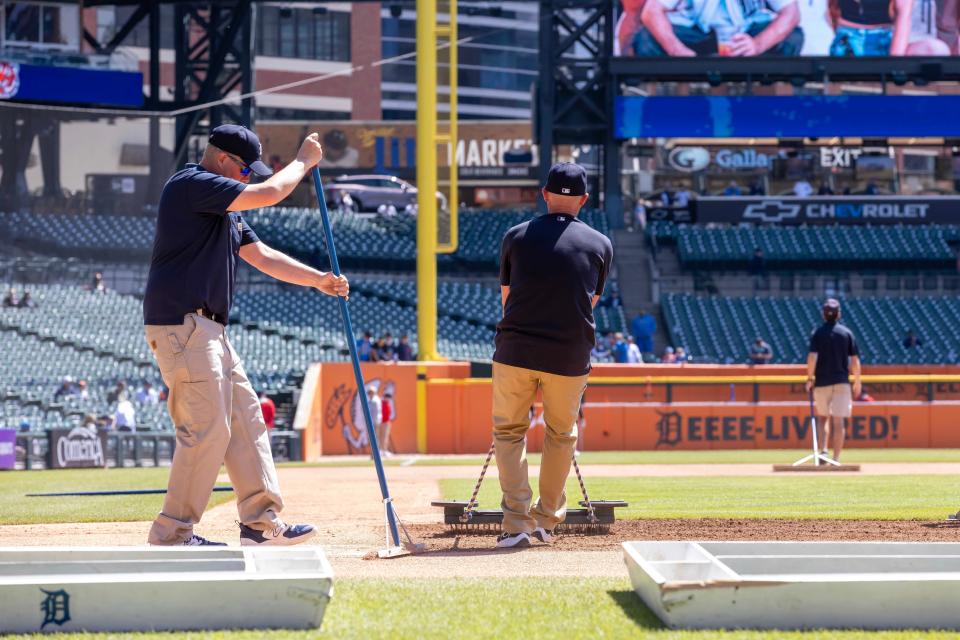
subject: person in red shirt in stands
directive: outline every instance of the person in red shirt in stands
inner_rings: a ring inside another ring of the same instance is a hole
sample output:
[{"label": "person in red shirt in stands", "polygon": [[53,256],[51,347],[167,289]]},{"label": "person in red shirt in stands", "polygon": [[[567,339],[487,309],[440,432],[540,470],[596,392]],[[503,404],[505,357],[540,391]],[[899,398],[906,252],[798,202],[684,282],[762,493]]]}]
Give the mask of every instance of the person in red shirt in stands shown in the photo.
[{"label": "person in red shirt in stands", "polygon": [[268,429],[272,429],[275,425],[276,407],[272,399],[264,392],[262,392],[259,399],[264,421]]}]

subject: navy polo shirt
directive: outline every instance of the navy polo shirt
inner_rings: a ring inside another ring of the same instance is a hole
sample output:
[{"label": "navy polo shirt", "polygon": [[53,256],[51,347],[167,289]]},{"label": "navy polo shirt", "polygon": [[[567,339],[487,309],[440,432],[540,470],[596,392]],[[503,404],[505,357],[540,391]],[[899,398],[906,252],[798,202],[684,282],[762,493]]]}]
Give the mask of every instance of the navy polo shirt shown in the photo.
[{"label": "navy polo shirt", "polygon": [[258,241],[258,237],[237,212],[228,212],[227,208],[245,188],[245,184],[208,171],[197,164],[189,164],[168,180],[161,194],[152,257],[144,298],[144,324],[149,325],[182,325],[184,316],[201,308],[226,322],[234,295],[239,247]]},{"label": "navy polo shirt", "polygon": [[815,369],[815,387],[831,386],[837,384],[845,384],[849,382],[849,359],[853,356],[859,356],[859,350],[853,334],[846,326],[837,322],[826,322],[817,329],[811,336],[809,352],[818,354]]},{"label": "navy polo shirt", "polygon": [[501,285],[511,287],[502,318],[497,327],[493,360],[498,363],[565,376],[583,376],[591,371],[590,354],[595,345],[595,324],[592,305],[593,296],[602,294],[613,259],[612,244],[608,238],[575,217],[564,214],[546,214],[507,230],[502,242],[500,270]]}]

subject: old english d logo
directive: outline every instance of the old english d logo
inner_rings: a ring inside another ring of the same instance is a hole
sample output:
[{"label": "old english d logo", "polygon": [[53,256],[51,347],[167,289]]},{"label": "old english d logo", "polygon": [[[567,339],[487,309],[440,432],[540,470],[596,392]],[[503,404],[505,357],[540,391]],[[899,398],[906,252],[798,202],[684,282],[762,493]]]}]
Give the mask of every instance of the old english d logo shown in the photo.
[{"label": "old english d logo", "polygon": [[656,426],[658,434],[658,439],[655,447],[659,448],[661,445],[674,446],[681,442],[682,427],[682,417],[680,413],[676,412],[663,412],[657,411],[660,418]]},{"label": "old english d logo", "polygon": [[46,626],[51,623],[61,626],[70,621],[71,619],[69,607],[69,595],[65,590],[49,591],[42,589],[40,590],[46,596],[41,603],[40,609],[44,616],[40,629],[42,630]]}]

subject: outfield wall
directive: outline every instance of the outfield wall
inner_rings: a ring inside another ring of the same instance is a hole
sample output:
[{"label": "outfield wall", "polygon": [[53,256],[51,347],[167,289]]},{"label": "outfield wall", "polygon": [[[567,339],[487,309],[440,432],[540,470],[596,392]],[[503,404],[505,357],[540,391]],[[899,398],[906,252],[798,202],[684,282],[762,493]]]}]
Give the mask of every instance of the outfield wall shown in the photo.
[{"label": "outfield wall", "polygon": [[[670,450],[800,448],[809,445],[809,409],[802,381],[805,371],[802,366],[622,365],[598,365],[593,369],[584,404],[586,450]],[[397,417],[391,431],[392,450],[402,453],[485,453],[491,442],[491,380],[471,377],[468,363],[372,363],[362,365],[366,381],[375,386],[380,397],[390,393],[395,399]],[[960,378],[943,381],[942,377],[960,375],[960,367],[908,366],[865,367],[865,388],[875,401],[856,403],[848,434],[849,445],[867,447],[960,447]],[[368,450],[350,363],[315,364],[310,373],[317,381],[302,395],[296,428],[304,430],[304,458],[310,460],[320,456],[364,452]],[[528,436],[528,449],[538,451],[542,445],[544,427],[537,425]]]}]

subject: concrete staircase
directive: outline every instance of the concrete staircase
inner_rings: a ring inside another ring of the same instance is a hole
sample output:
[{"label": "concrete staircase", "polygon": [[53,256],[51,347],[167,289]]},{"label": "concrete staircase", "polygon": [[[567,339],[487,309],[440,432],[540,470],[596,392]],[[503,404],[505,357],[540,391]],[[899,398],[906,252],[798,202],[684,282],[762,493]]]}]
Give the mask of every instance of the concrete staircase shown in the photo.
[{"label": "concrete staircase", "polygon": [[620,229],[613,231],[614,250],[614,260],[617,271],[620,293],[629,330],[629,322],[643,310],[649,310],[657,319],[657,332],[654,338],[655,353],[660,354],[667,341],[664,321],[660,314],[660,306],[655,301],[654,289],[657,275],[654,271],[654,262],[643,232]]}]

